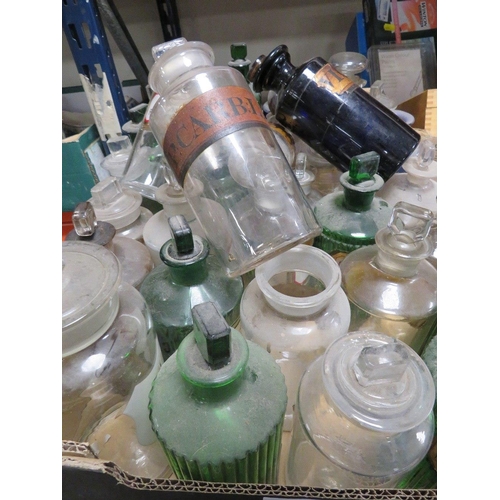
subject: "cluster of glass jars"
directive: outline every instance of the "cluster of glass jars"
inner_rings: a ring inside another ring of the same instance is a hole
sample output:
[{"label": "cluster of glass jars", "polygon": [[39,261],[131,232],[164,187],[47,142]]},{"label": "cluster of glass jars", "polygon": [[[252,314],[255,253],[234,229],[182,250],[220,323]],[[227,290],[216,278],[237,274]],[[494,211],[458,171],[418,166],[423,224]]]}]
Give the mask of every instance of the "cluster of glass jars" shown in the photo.
[{"label": "cluster of glass jars", "polygon": [[[142,189],[164,207],[154,215],[141,206],[141,194],[114,176],[94,187],[91,199],[74,210],[75,229],[63,244],[63,440],[88,441],[97,457],[114,461],[130,474],[217,482],[274,483],[330,488],[395,487],[426,458],[435,436],[435,381],[423,354],[437,334],[436,265],[436,207],[413,203],[419,174],[430,161],[419,161],[423,147],[419,134],[324,60],[316,58],[295,69],[285,45],[256,60],[244,74],[233,66],[214,66],[213,50],[204,43],[177,39],[153,48],[154,63],[148,80],[154,93],[140,128],[154,135],[155,163],[169,168],[162,185]],[[324,125],[324,111],[337,109],[340,104],[357,112],[340,120],[319,142],[317,133]],[[389,194],[389,181],[401,165],[411,178],[413,199],[407,200],[401,183]],[[311,173],[306,166],[322,169],[318,154],[329,169],[338,168],[337,185],[325,188],[323,176]],[[273,92],[272,117],[265,118],[256,95],[265,91]],[[129,238],[135,257],[122,259],[116,243]],[[131,262],[149,265],[138,279],[129,279]],[[372,136],[362,136],[366,119],[378,124]],[[289,131],[285,148],[280,142],[277,124]],[[339,144],[341,127],[352,142]],[[383,145],[385,133],[400,138]],[[281,436],[289,435],[286,456]],[[302,109],[294,101],[299,89]],[[285,471],[280,479],[280,459]]]}]

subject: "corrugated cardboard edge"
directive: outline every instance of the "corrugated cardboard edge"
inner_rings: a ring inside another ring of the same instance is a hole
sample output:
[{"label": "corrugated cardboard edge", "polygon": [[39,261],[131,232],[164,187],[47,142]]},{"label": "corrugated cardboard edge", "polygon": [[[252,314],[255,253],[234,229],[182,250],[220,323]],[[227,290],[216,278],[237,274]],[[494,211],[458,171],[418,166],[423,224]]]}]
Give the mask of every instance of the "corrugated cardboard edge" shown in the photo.
[{"label": "corrugated cardboard edge", "polygon": [[416,128],[424,129],[437,138],[437,89],[429,89],[406,101],[398,105],[397,109],[408,112],[414,116],[415,122],[412,126]]},{"label": "corrugated cardboard edge", "polygon": [[433,489],[426,490],[420,489],[409,490],[389,489],[344,489],[340,490],[294,486],[240,483],[236,484],[206,482],[202,481],[185,481],[169,479],[154,479],[134,476],[125,472],[112,462],[102,460],[95,458],[87,443],[78,443],[70,441],[63,441],[63,452],[62,463],[63,467],[70,467],[107,474],[113,477],[118,483],[133,489],[147,491],[186,492],[209,494],[223,494],[296,498],[321,498],[339,500],[404,500],[437,499],[437,490]]}]

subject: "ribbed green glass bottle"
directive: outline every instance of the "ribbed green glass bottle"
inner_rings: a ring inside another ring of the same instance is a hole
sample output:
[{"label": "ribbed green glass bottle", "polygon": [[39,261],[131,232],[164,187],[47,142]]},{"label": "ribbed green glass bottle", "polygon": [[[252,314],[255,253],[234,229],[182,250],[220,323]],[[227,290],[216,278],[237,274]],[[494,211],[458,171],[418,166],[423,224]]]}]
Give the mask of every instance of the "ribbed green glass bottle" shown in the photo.
[{"label": "ribbed green glass bottle", "polygon": [[336,189],[316,202],[314,211],[318,221],[322,227],[322,234],[314,239],[313,245],[327,252],[340,262],[344,256],[352,251],[361,247],[374,244],[376,232],[387,225],[392,213],[392,207],[386,201],[374,195],[384,184],[383,179],[377,174],[380,157],[376,152],[370,152],[352,157],[349,171],[342,174],[339,180],[342,187]]},{"label": "ribbed green glass bottle", "polygon": [[269,353],[258,345],[244,339],[238,331],[229,327],[213,302],[193,306],[194,329],[181,344],[175,356],[170,357],[162,366],[153,384],[150,394],[150,418],[154,430],[165,451],[176,476],[180,479],[235,483],[277,483],[283,421],[287,402],[286,384],[279,367]]},{"label": "ribbed green glass bottle", "polygon": [[236,326],[239,321],[239,309],[243,288],[243,281],[241,277],[229,277],[215,255],[210,252],[208,243],[205,239],[193,234],[189,225],[183,215],[176,215],[169,218],[170,227],[173,238],[165,243],[160,250],[160,257],[164,263],[154,268],[144,281],[140,289],[150,309],[164,359],[170,357],[193,327],[191,309],[196,304],[209,301],[214,302],[230,326]]}]

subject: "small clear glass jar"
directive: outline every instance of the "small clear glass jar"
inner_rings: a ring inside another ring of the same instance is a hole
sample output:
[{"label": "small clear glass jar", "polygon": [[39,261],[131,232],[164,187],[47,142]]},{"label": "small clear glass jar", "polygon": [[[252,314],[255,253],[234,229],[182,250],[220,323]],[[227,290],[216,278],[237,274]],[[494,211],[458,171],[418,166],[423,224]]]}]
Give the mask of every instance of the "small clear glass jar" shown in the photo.
[{"label": "small clear glass jar", "polygon": [[127,237],[138,241],[143,242],[143,230],[146,223],[153,215],[151,211],[142,206],[142,198],[141,194],[130,189],[123,189],[118,179],[112,176],[101,181],[91,188],[91,197],[88,201],[92,203],[96,216],[99,221],[111,223],[115,227],[117,236],[122,237]]},{"label": "small clear glass jar", "polygon": [[403,476],[416,467],[423,460],[430,448],[434,434],[433,406],[435,399],[435,386],[429,370],[421,358],[403,342],[375,331],[354,331],[333,342],[324,354],[309,366],[301,381],[296,402],[294,423],[286,471],[286,484],[326,488],[393,488]]},{"label": "small clear glass jar", "polygon": [[150,395],[150,417],[153,428],[162,444],[177,478],[184,479],[231,483],[252,483],[273,484],[277,482],[282,435],[282,426],[287,397],[284,378],[273,358],[261,347],[245,340],[237,330],[230,328],[212,301],[193,306],[194,329],[182,342],[176,354],[165,361],[153,384]]},{"label": "small clear glass jar", "polygon": [[201,42],[188,42],[182,38],[153,47],[154,64],[149,75],[150,86],[156,93],[147,119],[198,220],[205,230],[208,240],[230,276],[238,276],[250,271],[263,261],[319,234],[320,228],[281,149],[273,132],[243,75],[235,69],[227,66],[214,66],[214,52],[209,46]]},{"label": "small clear glass jar", "polygon": [[111,251],[94,243],[79,241],[64,241],[62,247],[62,440],[88,442],[98,458],[112,461],[128,473],[150,477],[166,477],[172,472],[150,425],[148,411],[148,395],[153,381],[163,361],[150,313],[144,299],[136,289],[121,280],[121,267],[118,259]]},{"label": "small clear glass jar", "polygon": [[341,286],[340,268],[333,258],[321,250],[307,245],[299,245],[259,266],[255,269],[255,279],[245,288],[240,307],[240,330],[246,338],[262,346],[273,356],[285,377],[288,393],[288,403],[283,430],[290,431],[292,426],[293,409],[300,379],[308,365],[323,353],[332,341],[348,332],[350,317],[350,305]]}]

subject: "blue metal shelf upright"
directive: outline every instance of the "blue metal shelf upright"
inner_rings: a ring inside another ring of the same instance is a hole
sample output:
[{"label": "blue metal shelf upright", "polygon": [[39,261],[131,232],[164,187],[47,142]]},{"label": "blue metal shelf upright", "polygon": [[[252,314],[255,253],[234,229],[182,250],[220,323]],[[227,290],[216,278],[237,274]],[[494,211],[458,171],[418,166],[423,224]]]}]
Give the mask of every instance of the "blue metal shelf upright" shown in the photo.
[{"label": "blue metal shelf upright", "polygon": [[63,28],[67,39],[85,91],[89,100],[99,133],[102,141],[121,134],[122,127],[129,119],[129,114],[122,88],[114,63],[99,11],[95,0],[62,0],[62,12]]}]

